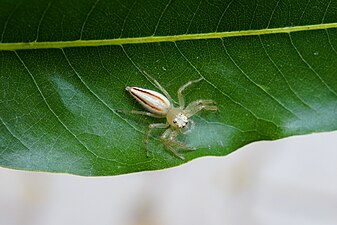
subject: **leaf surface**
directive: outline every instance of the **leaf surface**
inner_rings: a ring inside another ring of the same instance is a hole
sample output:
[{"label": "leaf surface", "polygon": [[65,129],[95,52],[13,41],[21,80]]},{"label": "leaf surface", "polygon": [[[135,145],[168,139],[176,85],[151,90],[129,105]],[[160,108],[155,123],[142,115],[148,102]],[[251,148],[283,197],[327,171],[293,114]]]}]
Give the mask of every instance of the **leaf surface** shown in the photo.
[{"label": "leaf surface", "polygon": [[[126,1],[110,0],[61,0],[57,1],[41,0],[0,0],[0,165],[9,168],[78,174],[88,176],[115,175],[147,170],[155,170],[176,166],[201,156],[223,156],[249,143],[260,140],[273,140],[295,135],[337,130],[337,1],[323,0],[270,1],[232,0],[176,0],[161,1],[130,0]],[[203,76],[205,80],[192,86],[184,92],[187,103],[199,99],[214,99],[217,103],[220,112],[204,111],[193,117],[195,125],[191,132],[178,136],[180,142],[199,149],[193,152],[179,151],[186,157],[185,162],[164,149],[160,139],[163,129],[154,130],[149,141],[150,157],[145,156],[144,133],[150,123],[166,122],[165,120],[136,115],[120,113],[116,110],[142,110],[141,106],[125,91],[125,86],[135,86],[157,90],[144,73],[149,74],[161,83],[177,102],[177,89],[186,82]]]}]

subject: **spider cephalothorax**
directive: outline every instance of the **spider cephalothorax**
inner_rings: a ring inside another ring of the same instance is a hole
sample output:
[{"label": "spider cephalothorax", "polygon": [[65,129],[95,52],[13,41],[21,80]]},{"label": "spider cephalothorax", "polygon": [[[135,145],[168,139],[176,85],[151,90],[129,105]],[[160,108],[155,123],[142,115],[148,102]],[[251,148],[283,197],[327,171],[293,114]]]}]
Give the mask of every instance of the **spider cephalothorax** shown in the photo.
[{"label": "spider cephalothorax", "polygon": [[185,128],[187,125],[189,121],[186,115],[182,113],[178,113],[180,114],[176,114],[174,117],[173,122],[178,128]]}]

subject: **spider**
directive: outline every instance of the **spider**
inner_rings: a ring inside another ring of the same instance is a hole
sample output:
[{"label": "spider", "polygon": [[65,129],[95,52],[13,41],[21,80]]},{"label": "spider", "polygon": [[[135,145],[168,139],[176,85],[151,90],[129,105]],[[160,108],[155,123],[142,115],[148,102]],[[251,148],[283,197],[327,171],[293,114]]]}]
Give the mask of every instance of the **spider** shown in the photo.
[{"label": "spider", "polygon": [[154,123],[149,125],[144,137],[147,158],[149,155],[149,150],[148,146],[149,138],[152,129],[166,129],[161,136],[161,140],[166,148],[171,151],[174,155],[183,160],[185,159],[182,155],[177,153],[176,147],[188,150],[195,150],[197,148],[189,147],[178,141],[176,139],[179,133],[187,133],[181,130],[191,124],[191,126],[193,121],[189,119],[191,117],[202,110],[210,110],[215,111],[219,108],[213,104],[216,102],[212,100],[197,100],[190,103],[185,107],[185,103],[183,93],[184,90],[193,84],[202,81],[205,77],[201,77],[198,79],[189,81],[180,87],[177,92],[178,98],[179,106],[175,107],[172,99],[168,92],[161,86],[159,82],[154,79],[150,75],[146,74],[153,82],[155,85],[163,94],[150,90],[137,87],[126,87],[126,89],[143,107],[150,112],[132,110],[127,112],[134,114],[138,114],[158,118],[166,118],[166,123]]}]

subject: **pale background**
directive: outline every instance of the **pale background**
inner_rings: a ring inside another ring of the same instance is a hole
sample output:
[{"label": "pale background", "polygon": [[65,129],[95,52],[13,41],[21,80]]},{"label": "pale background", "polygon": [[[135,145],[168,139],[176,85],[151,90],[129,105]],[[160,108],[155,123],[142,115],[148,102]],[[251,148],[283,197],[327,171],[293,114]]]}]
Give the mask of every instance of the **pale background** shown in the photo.
[{"label": "pale background", "polygon": [[148,172],[112,177],[90,178],[61,174],[38,173],[17,171],[0,168],[0,225],[140,225],[206,225],[337,225],[337,132],[294,137],[272,142],[262,142],[251,144],[225,157],[216,158],[212,157],[201,158],[179,167],[160,171]]}]

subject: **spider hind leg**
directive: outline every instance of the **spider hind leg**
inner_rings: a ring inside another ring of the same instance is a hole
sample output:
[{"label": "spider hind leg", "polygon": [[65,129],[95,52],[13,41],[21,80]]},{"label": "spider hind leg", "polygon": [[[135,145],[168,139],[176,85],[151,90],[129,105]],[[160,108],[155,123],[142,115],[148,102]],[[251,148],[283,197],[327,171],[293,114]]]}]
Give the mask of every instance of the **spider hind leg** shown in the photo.
[{"label": "spider hind leg", "polygon": [[[164,129],[168,127],[170,125],[166,123],[153,123],[155,124],[150,124],[146,132],[145,131],[144,140],[146,151],[146,156],[149,157],[149,153],[148,140],[150,136],[151,130],[154,129]],[[164,133],[168,130],[170,129],[167,129]]]},{"label": "spider hind leg", "polygon": [[177,135],[178,135],[178,131],[174,130],[173,130],[169,128],[162,134],[161,139],[165,147],[166,148],[172,152],[173,154],[179,158],[184,160],[185,159],[182,155],[177,152],[175,147],[174,146],[190,151],[192,151],[196,150],[196,148],[187,146],[175,140]]}]

